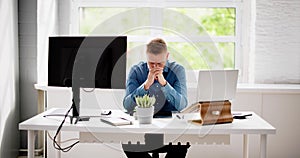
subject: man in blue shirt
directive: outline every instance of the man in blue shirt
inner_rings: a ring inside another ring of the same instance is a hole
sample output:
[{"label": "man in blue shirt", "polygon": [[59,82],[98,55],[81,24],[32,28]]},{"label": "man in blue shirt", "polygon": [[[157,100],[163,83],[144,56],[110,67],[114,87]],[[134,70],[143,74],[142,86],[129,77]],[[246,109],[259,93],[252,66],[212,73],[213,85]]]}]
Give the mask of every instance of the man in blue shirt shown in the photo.
[{"label": "man in blue shirt", "polygon": [[[123,104],[125,108],[129,113],[133,112],[136,106],[135,99],[136,96],[143,96],[148,93],[151,96],[155,96],[156,102],[154,106],[156,114],[168,112],[171,114],[171,111],[180,111],[187,106],[187,92],[185,70],[182,66],[174,62],[169,62],[168,59],[169,53],[167,50],[167,46],[164,40],[157,38],[150,41],[147,45],[147,49],[146,53],[147,57],[147,62],[142,62],[132,67],[128,75],[126,86],[126,94],[124,99]],[[154,151],[159,153],[160,151],[167,152],[166,158],[175,157],[182,158],[180,157],[185,157],[187,150],[189,146],[163,146]],[[151,158],[147,151],[134,152],[130,151],[124,151],[127,157]]]},{"label": "man in blue shirt", "polygon": [[146,53],[147,57],[147,62],[142,62],[132,67],[128,75],[126,86],[126,95],[123,102],[125,108],[128,112],[132,112],[136,106],[135,100],[135,96],[142,96],[145,94],[154,95],[156,98],[155,109],[155,113],[159,112],[174,111],[179,111],[187,106],[187,96],[186,79],[185,72],[184,68],[180,65],[174,62],[169,62],[168,59],[169,53],[167,49],[166,43],[162,39],[158,38],[153,40],[147,45],[147,49]]}]

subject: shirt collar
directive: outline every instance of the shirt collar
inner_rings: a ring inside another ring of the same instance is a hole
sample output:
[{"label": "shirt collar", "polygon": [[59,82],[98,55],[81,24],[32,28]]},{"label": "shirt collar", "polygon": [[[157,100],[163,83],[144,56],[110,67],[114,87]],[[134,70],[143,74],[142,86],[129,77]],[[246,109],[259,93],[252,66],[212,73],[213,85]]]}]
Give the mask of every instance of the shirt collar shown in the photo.
[{"label": "shirt collar", "polygon": [[[164,72],[168,72],[169,68],[169,60],[167,60],[163,70]],[[147,71],[148,72],[149,72],[149,68],[147,63],[146,61]]]},{"label": "shirt collar", "polygon": [[168,72],[169,68],[169,60],[167,60],[165,66],[163,70],[164,72]]}]

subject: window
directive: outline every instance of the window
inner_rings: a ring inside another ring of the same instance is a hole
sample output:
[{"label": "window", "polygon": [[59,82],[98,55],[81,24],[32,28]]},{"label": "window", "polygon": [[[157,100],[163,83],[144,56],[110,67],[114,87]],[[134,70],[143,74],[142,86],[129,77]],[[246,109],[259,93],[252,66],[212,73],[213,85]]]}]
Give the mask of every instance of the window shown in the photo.
[{"label": "window", "polygon": [[[88,35],[128,35],[128,58],[127,69],[142,60],[146,60],[145,55],[145,48],[146,44],[151,38],[159,36],[165,39],[168,44],[168,48],[170,52],[170,58],[181,64],[188,70],[211,69],[218,69],[222,68],[227,69],[238,68],[239,70],[241,66],[240,31],[240,12],[239,10],[240,2],[228,0],[210,1],[189,1],[185,2],[181,1],[164,1],[164,3],[144,1],[146,2],[137,1],[125,2],[119,1],[115,2],[103,1],[88,1],[79,0],[74,2],[75,9],[73,21],[77,21],[73,28],[75,34]],[[152,6],[159,6],[162,8],[157,8]]]}]

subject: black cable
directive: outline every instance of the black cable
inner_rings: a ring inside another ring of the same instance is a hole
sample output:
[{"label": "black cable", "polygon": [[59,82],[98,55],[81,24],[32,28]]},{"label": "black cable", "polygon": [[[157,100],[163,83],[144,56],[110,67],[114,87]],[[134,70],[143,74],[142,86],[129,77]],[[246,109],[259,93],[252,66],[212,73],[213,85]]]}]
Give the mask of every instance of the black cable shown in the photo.
[{"label": "black cable", "polygon": [[54,148],[63,152],[67,152],[73,147],[77,144],[80,142],[78,141],[77,141],[71,145],[63,148],[57,143],[56,138],[61,130],[62,127],[65,121],[68,116],[69,113],[73,107],[72,105],[71,107],[64,116],[64,118],[57,130],[53,140],[53,144]]}]

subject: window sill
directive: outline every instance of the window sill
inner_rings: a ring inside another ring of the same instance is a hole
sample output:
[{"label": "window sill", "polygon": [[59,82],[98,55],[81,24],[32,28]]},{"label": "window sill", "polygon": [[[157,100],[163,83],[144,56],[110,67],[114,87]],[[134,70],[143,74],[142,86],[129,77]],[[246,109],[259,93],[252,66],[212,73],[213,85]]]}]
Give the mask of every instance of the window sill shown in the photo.
[{"label": "window sill", "polygon": [[[238,83],[237,88],[237,92],[241,92],[243,93],[247,92],[251,92],[272,93],[300,93],[300,84],[258,84],[242,83]],[[36,90],[40,90],[45,91],[53,89],[57,90],[62,89],[69,89],[65,87],[48,87],[47,85],[39,84],[34,84],[34,87]],[[188,83],[187,85],[188,89],[194,89],[196,92],[197,87],[197,83]]]},{"label": "window sill", "polygon": [[[237,88],[237,92],[245,93],[246,92],[251,92],[272,93],[300,93],[300,84],[261,84],[243,83],[238,83]],[[189,89],[193,89],[196,90],[197,86],[197,83],[188,83],[187,85]]]},{"label": "window sill", "polygon": [[300,84],[255,84],[243,83],[239,83],[237,87],[237,92],[256,92],[273,93],[300,93]]}]

